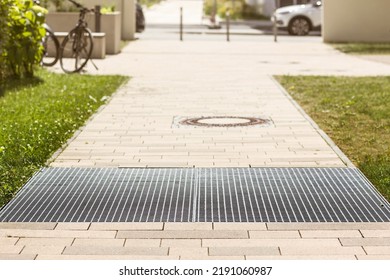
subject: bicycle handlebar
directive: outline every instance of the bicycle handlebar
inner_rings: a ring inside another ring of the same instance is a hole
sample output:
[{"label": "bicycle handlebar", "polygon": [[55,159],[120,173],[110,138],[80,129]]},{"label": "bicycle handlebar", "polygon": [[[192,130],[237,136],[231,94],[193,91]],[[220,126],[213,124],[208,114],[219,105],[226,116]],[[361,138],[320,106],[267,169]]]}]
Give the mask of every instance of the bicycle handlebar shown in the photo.
[{"label": "bicycle handlebar", "polygon": [[85,7],[79,3],[73,0],[67,0],[74,4],[77,8],[87,11],[91,12],[95,12],[94,11],[93,9],[89,9]]},{"label": "bicycle handlebar", "polygon": [[84,8],[82,5],[77,2],[73,0],[68,0],[71,2],[78,8]]}]

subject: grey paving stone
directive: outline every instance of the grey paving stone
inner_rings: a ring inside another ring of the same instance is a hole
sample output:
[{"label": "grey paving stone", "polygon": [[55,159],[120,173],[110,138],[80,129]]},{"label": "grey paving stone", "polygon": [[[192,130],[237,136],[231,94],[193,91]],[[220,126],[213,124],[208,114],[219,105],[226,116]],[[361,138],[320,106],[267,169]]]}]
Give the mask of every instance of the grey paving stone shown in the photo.
[{"label": "grey paving stone", "polygon": [[212,256],[238,256],[243,255],[247,256],[274,255],[280,255],[280,253],[278,247],[210,247],[209,250],[209,255]]},{"label": "grey paving stone", "polygon": [[168,248],[144,247],[146,248],[134,247],[95,247],[74,246],[70,247],[66,247],[62,255],[146,255],[144,256],[150,255],[154,256],[163,255],[168,255]]},{"label": "grey paving stone", "polygon": [[55,228],[56,227],[56,223],[27,223],[7,222],[0,222],[0,229],[25,229],[44,230],[51,230]]},{"label": "grey paving stone", "polygon": [[267,223],[268,230],[364,230],[368,229],[375,230],[390,230],[390,223]]},{"label": "grey paving stone", "polygon": [[247,239],[248,235],[247,231],[230,231],[226,230],[222,231],[211,230],[207,231],[201,230],[195,230],[187,231],[176,230],[172,231],[119,231],[116,238],[136,238],[143,239],[141,238],[151,239],[155,238],[162,239],[205,239],[205,238],[209,239],[230,238],[243,239]]},{"label": "grey paving stone", "polygon": [[390,238],[340,238],[340,241],[343,246],[390,246]]},{"label": "grey paving stone", "polygon": [[0,254],[0,260],[33,260],[38,256],[34,254],[29,255],[27,254]]}]

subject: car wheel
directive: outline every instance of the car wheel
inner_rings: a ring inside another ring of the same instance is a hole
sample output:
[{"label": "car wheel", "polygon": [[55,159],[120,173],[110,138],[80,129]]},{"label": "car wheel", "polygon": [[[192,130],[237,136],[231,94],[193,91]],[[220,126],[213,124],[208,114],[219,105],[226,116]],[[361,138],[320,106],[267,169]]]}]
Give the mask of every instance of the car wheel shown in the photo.
[{"label": "car wheel", "polygon": [[288,31],[290,35],[301,36],[307,35],[311,29],[311,25],[308,19],[307,19],[303,17],[296,17],[291,20],[288,27]]}]

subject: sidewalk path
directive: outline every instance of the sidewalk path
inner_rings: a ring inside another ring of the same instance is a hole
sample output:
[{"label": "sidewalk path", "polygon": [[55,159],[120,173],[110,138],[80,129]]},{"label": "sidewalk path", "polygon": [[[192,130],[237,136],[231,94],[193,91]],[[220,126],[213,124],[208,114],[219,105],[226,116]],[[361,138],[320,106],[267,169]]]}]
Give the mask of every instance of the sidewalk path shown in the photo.
[{"label": "sidewalk path", "polygon": [[[108,105],[96,116],[87,125],[51,165],[55,166],[90,167],[233,167],[283,166],[287,167],[328,166],[341,167],[346,165],[318,130],[286,95],[271,75],[275,74],[346,75],[373,75],[389,73],[390,67],[344,55],[310,37],[303,42],[287,41],[276,44],[271,42],[197,42],[139,41],[132,43],[119,55],[101,61],[98,74],[122,74],[132,76],[132,80],[118,92]],[[271,120],[270,125],[233,128],[208,128],[178,125],[178,121],[184,118],[194,118],[203,116],[260,117]]]}]

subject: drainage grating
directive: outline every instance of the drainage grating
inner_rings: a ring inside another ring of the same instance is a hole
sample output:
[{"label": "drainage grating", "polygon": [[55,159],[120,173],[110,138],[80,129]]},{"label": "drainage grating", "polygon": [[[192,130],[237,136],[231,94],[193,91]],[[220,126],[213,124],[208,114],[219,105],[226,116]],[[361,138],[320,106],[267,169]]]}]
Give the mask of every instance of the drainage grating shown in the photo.
[{"label": "drainage grating", "polygon": [[359,170],[354,168],[210,168],[134,169],[86,168],[45,168],[36,174],[21,190],[15,198],[0,211],[0,221],[7,222],[390,222],[390,205],[373,187]]}]

